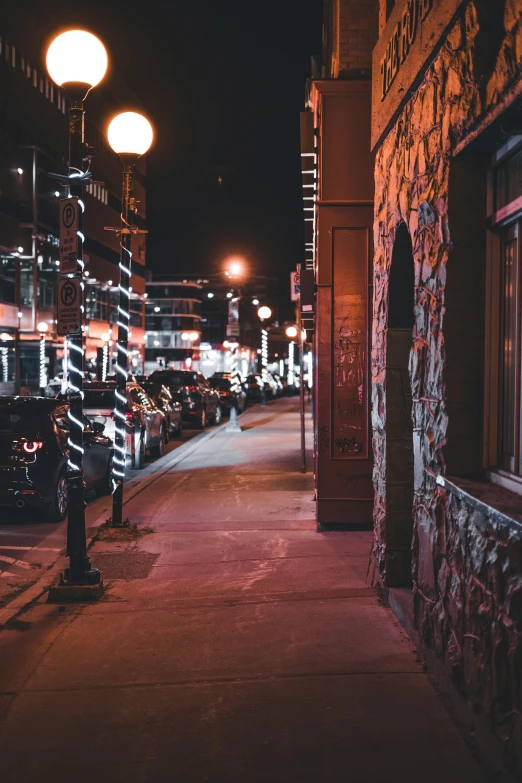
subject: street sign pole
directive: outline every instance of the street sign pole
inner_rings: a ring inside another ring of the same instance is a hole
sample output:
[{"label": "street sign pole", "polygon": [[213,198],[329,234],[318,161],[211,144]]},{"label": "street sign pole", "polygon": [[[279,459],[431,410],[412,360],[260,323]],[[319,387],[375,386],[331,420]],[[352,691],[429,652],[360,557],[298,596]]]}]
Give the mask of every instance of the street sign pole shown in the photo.
[{"label": "street sign pole", "polygon": [[[301,472],[306,474],[306,453],[305,430],[305,400],[304,377],[304,341],[303,336],[302,307],[302,302],[300,298],[299,303],[299,316],[298,323],[300,344],[300,354],[299,358],[300,368],[300,413],[301,457]],[[300,275],[301,265],[297,264],[297,272],[300,281]]]}]

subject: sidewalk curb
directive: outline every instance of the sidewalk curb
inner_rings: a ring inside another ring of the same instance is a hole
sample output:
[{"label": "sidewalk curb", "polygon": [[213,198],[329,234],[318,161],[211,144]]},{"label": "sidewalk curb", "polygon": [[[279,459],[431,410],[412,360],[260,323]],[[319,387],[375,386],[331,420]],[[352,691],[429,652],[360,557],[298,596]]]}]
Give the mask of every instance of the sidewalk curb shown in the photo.
[{"label": "sidewalk curb", "polygon": [[[136,490],[126,497],[123,507],[143,491],[194,452],[200,445],[226,429],[228,421],[214,428],[202,432],[174,451],[166,455],[145,468],[145,471],[161,464],[163,460],[169,460],[160,471],[152,470],[145,475],[141,474],[131,479],[126,486],[127,490]],[[0,631],[13,619],[33,604],[50,588],[64,568],[63,559],[66,554],[62,551],[58,555],[56,562],[32,585],[13,598],[8,604],[0,609]],[[105,522],[108,508],[104,508],[93,522],[86,528],[87,540],[87,551],[91,546],[99,526]],[[254,405],[239,415],[239,420],[255,410],[260,406]],[[45,537],[40,543],[45,543]],[[174,455],[169,461],[170,454]],[[55,535],[55,531],[49,535]]]}]

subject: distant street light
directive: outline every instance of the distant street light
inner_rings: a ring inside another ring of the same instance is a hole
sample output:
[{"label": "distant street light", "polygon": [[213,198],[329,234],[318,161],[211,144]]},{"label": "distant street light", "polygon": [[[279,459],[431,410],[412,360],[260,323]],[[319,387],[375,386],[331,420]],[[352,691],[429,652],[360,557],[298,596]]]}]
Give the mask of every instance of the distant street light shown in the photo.
[{"label": "distant street light", "polygon": [[294,326],[288,326],[286,330],[286,334],[289,338],[293,338],[297,337],[298,331],[298,329]]},{"label": "distant street light", "polygon": [[272,314],[272,312],[270,308],[266,306],[261,306],[258,310],[257,312],[258,316],[261,320],[262,321],[266,320],[270,318]]},{"label": "distant street light", "polygon": [[231,258],[226,261],[225,275],[230,278],[237,280],[245,276],[246,270],[246,266],[244,260],[240,258]]},{"label": "distant street light", "polygon": [[258,306],[259,304],[259,300],[256,298],[252,300],[252,304],[255,306]]},{"label": "distant street light", "polygon": [[[84,30],[69,30],[56,36],[49,46],[46,56],[46,64],[50,78],[65,91],[69,99],[69,171],[66,183],[68,187],[68,198],[77,198],[76,207],[78,217],[77,230],[75,278],[83,289],[84,270],[83,251],[83,186],[91,177],[90,171],[84,169],[86,150],[84,138],[84,101],[89,91],[104,78],[108,65],[108,57],[104,45],[96,36]],[[67,479],[68,507],[67,542],[67,552],[69,556],[69,568],[65,573],[64,583],[70,585],[100,584],[100,570],[91,567],[86,545],[84,491],[83,470],[83,370],[84,352],[82,330],[83,315],[80,321],[74,334],[66,336],[64,342],[68,350],[67,366],[64,370],[64,382],[69,404],[68,414],[69,424]]]},{"label": "distant street light", "polygon": [[127,405],[126,386],[128,377],[130,326],[130,306],[132,263],[131,240],[133,234],[142,232],[132,224],[132,214],[136,213],[138,206],[133,196],[134,167],[139,157],[148,151],[153,141],[153,129],[147,118],[135,112],[123,112],[114,117],[108,127],[107,136],[111,149],[121,157],[123,164],[121,225],[117,230],[120,235],[120,270],[116,367],[117,385],[115,393],[115,438],[113,464],[113,500],[112,517],[109,521],[112,527],[120,527],[128,525],[128,520],[123,521],[123,487],[126,462],[126,418],[125,413]]}]

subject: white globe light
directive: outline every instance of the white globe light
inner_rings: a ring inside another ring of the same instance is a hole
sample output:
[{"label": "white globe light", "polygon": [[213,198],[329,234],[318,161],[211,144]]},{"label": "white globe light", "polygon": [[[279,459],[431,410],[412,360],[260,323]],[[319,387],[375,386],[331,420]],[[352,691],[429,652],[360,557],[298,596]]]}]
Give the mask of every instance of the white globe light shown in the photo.
[{"label": "white globe light", "polygon": [[294,326],[289,326],[286,330],[286,335],[291,338],[295,338],[297,336],[298,332],[297,328]]},{"label": "white globe light", "polygon": [[147,152],[151,145],[153,140],[153,131],[150,122],[141,114],[134,112],[123,112],[115,117],[111,122],[108,129],[108,140],[111,147],[117,154],[131,154],[142,155]]},{"label": "white globe light", "polygon": [[46,59],[47,70],[51,78],[57,85],[62,86],[68,83],[82,83],[94,87],[102,80],[105,75],[108,65],[107,51],[102,43],[95,35],[83,30],[69,30],[59,35],[53,40],[48,49]]},{"label": "white globe light", "polygon": [[48,324],[45,322],[40,322],[39,324],[38,322],[37,328],[40,333],[44,333],[48,331]]},{"label": "white globe light", "polygon": [[272,312],[270,308],[266,306],[261,306],[258,310],[257,312],[258,316],[261,320],[265,320],[271,317]]}]

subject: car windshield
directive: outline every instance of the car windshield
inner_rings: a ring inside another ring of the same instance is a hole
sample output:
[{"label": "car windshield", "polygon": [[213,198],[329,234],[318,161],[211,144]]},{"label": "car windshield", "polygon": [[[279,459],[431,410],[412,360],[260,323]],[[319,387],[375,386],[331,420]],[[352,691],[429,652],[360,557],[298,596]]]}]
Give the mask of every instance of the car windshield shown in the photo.
[{"label": "car windshield", "polygon": [[6,432],[18,434],[23,433],[31,433],[41,431],[49,426],[49,414],[54,408],[50,401],[30,398],[11,400],[4,398],[0,398],[0,432]]},{"label": "car windshield", "polygon": [[212,387],[221,391],[229,391],[231,386],[230,380],[223,378],[217,377],[219,378],[209,378],[209,382]]},{"label": "car windshield", "polygon": [[90,409],[94,408],[99,409],[113,409],[115,405],[115,399],[114,390],[110,389],[84,389],[84,400],[83,405],[84,409]]}]

